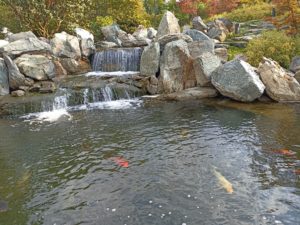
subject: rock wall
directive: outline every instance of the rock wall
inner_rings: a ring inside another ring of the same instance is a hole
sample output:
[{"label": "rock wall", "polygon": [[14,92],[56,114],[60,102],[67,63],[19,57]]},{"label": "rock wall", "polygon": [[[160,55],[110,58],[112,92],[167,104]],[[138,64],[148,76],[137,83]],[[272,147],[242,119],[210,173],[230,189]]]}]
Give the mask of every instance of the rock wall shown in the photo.
[{"label": "rock wall", "polygon": [[79,28],[75,29],[76,37],[65,32],[55,34],[52,40],[36,37],[31,31],[12,34],[7,37],[7,41],[0,40],[0,95],[6,95],[10,93],[14,96],[21,96],[26,94],[26,92],[38,92],[42,93],[55,91],[56,87],[54,81],[68,75],[85,73],[90,71],[91,67],[88,61],[89,56],[94,53],[95,49],[94,42],[94,38],[92,34],[85,30]]}]

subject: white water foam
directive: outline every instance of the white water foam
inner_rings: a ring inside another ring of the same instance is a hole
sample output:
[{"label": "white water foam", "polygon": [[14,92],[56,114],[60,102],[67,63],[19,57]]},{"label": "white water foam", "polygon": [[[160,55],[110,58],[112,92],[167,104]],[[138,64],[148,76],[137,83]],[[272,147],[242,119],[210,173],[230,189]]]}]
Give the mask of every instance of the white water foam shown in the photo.
[{"label": "white water foam", "polygon": [[71,121],[72,117],[68,112],[66,109],[57,109],[57,110],[41,112],[37,113],[32,113],[21,117],[25,122],[29,122],[31,124],[36,123],[40,123],[47,122],[52,123],[57,121],[62,118],[68,118],[69,121],[70,119]]},{"label": "white water foam", "polygon": [[105,72],[97,71],[95,72],[90,72],[86,74],[87,77],[94,76],[101,76],[99,77],[108,76],[119,76],[130,75],[134,75],[139,74],[139,72],[133,71],[125,71],[127,72],[122,71],[110,72]]},{"label": "white water foam", "polygon": [[88,104],[70,107],[69,108],[70,111],[84,110],[101,109],[119,110],[124,109],[135,108],[140,107],[143,101],[139,99],[123,99],[121,100],[108,101],[100,102],[88,103]]}]

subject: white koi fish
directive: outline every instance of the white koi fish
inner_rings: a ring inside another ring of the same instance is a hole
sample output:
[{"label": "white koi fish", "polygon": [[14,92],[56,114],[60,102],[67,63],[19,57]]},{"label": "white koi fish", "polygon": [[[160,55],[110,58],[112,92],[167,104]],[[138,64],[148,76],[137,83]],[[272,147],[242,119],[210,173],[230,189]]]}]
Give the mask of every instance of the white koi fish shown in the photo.
[{"label": "white koi fish", "polygon": [[214,168],[214,173],[219,182],[220,185],[230,194],[232,194],[234,190],[233,191],[233,187],[231,183],[220,173]]}]

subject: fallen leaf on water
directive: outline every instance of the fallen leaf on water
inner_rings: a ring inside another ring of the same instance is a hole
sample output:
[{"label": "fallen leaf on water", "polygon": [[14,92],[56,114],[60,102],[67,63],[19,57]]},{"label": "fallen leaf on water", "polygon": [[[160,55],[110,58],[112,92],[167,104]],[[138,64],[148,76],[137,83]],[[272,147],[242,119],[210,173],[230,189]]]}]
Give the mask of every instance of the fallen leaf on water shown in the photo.
[{"label": "fallen leaf on water", "polygon": [[296,152],[286,149],[278,149],[280,150],[275,150],[272,152],[279,154],[287,156],[292,156],[296,155]]},{"label": "fallen leaf on water", "polygon": [[127,160],[122,157],[112,157],[111,160],[113,161],[118,165],[122,167],[127,168],[129,167],[129,162]]}]

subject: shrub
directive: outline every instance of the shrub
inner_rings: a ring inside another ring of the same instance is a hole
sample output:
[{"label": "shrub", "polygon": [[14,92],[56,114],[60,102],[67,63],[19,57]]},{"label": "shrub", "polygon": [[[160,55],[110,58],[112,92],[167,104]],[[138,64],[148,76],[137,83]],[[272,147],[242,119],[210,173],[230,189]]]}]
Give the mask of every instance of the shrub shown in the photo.
[{"label": "shrub", "polygon": [[252,20],[258,20],[263,19],[271,15],[272,5],[267,3],[259,3],[261,4],[248,5],[244,5],[228,13],[228,12],[216,15],[210,18],[209,20],[213,20],[219,18],[225,18],[238,22],[244,22]]},{"label": "shrub", "polygon": [[[19,22],[16,18],[14,14],[10,9],[9,7],[2,5],[0,5],[0,28],[5,27],[9,28],[10,31],[14,33],[16,33],[22,31],[22,29]],[[0,38],[4,38],[2,37],[4,36],[0,37]]]},{"label": "shrub", "polygon": [[228,49],[228,60],[233,60],[236,55],[243,54],[245,53],[245,49],[244,48],[240,48],[232,46],[231,45]]},{"label": "shrub", "polygon": [[291,37],[287,36],[284,32],[280,31],[267,31],[257,38],[250,41],[246,49],[246,56],[248,57],[249,63],[254,66],[258,66],[261,61],[263,57],[271,58],[279,63],[282,67],[288,68],[292,57],[295,55],[297,50],[295,40]]}]

